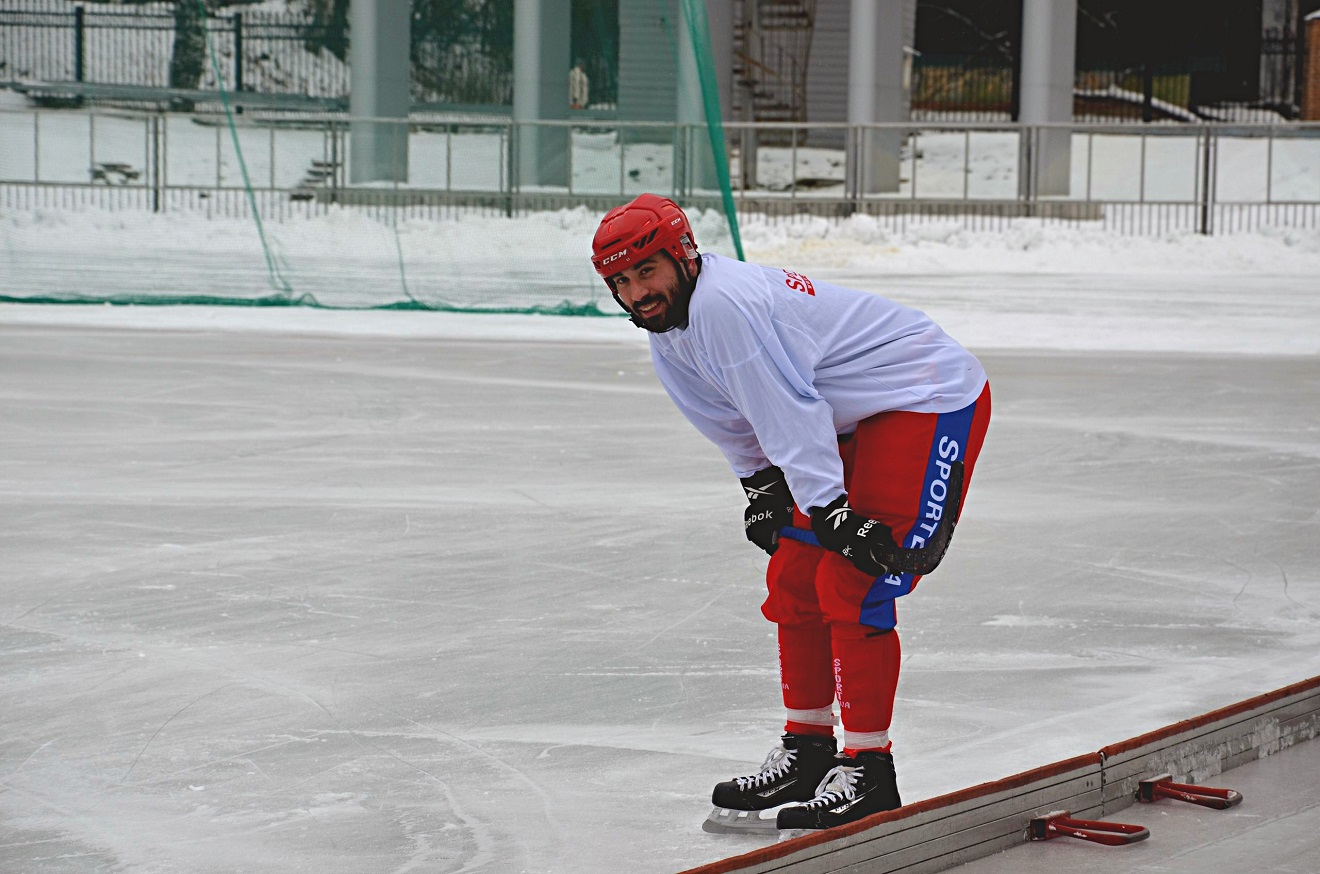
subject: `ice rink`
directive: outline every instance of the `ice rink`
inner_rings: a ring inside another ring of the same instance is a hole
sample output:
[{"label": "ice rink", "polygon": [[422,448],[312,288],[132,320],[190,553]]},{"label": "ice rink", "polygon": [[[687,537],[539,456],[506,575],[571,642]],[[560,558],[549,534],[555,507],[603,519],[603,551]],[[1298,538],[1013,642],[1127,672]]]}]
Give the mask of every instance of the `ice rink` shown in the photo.
[{"label": "ice rink", "polygon": [[[765,559],[741,534],[742,494],[717,451],[680,418],[652,375],[643,336],[621,319],[5,305],[0,314],[0,871],[18,872],[671,872],[750,850],[764,841],[701,832],[713,783],[756,768],[782,728],[772,626],[759,616]],[[893,287],[940,319],[980,355],[993,381],[994,421],[946,563],[898,606],[905,659],[893,734],[900,789],[909,802],[1013,774],[1320,674],[1320,322],[1314,274],[1228,277],[912,278]],[[1043,340],[1074,329],[1105,343]],[[1214,351],[1217,336],[1238,338],[1231,354]],[[1299,857],[1320,863],[1320,838]]]}]

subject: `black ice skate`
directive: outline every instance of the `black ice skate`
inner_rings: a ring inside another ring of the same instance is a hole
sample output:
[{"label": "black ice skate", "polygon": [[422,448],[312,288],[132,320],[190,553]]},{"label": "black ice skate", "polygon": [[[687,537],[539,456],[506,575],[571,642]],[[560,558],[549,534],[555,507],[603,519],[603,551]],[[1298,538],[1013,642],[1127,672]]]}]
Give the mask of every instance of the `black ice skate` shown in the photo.
[{"label": "black ice skate", "polygon": [[822,779],[836,764],[836,740],[831,736],[799,735],[790,733],[783,736],[780,745],[771,750],[757,774],[719,783],[713,791],[712,800],[715,807],[702,826],[704,831],[715,833],[774,833],[777,828],[775,810],[786,804],[799,804],[813,798]]},{"label": "black ice skate", "polygon": [[876,813],[901,807],[892,755],[879,752],[860,752],[854,759],[843,756],[836,758],[836,765],[819,785],[816,797],[805,803],[781,809],[776,816],[778,829],[822,829],[853,822]]}]

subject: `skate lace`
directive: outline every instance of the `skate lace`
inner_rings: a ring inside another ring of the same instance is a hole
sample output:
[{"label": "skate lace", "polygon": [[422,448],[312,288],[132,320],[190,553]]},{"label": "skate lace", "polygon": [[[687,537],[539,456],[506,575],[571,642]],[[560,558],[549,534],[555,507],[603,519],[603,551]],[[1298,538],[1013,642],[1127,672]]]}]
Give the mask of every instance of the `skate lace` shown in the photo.
[{"label": "skate lace", "polygon": [[779,746],[770,751],[765,760],[759,773],[748,777],[735,778],[739,789],[758,788],[771,782],[783,776],[789,769],[796,756],[795,751]]},{"label": "skate lace", "polygon": [[845,799],[852,800],[856,795],[856,785],[863,769],[859,766],[844,766],[840,765],[828,772],[816,790],[816,797],[804,805],[809,808],[819,808],[829,806]]}]

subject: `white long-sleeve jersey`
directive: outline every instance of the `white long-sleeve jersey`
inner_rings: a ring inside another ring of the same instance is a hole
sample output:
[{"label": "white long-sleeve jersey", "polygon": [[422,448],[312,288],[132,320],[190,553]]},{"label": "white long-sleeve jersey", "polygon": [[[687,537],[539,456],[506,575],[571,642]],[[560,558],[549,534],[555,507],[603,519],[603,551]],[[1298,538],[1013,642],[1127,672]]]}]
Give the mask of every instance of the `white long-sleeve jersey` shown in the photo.
[{"label": "white long-sleeve jersey", "polygon": [[805,510],[826,505],[845,491],[837,436],[851,432],[861,420],[883,411],[954,412],[976,401],[987,380],[980,362],[923,313],[876,295],[809,279],[793,272],[705,254],[690,304],[688,326],[650,336],[653,365],[662,384],[684,416],[722,451],[739,478],[774,464],[782,469],[797,505]]}]

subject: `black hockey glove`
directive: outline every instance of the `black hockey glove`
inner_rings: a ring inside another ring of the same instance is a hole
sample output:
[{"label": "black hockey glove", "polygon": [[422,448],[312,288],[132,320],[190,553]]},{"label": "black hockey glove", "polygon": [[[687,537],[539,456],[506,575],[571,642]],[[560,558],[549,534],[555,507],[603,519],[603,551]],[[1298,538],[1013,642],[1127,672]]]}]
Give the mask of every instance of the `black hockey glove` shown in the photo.
[{"label": "black hockey glove", "polygon": [[782,472],[778,467],[772,466],[740,479],[749,504],[744,513],[746,538],[769,554],[773,554],[777,548],[780,529],[792,524],[793,500]]},{"label": "black hockey glove", "polygon": [[879,577],[889,574],[889,563],[898,550],[891,529],[886,525],[857,513],[849,507],[846,493],[824,507],[811,508],[812,529],[822,547],[842,555],[861,571]]}]

